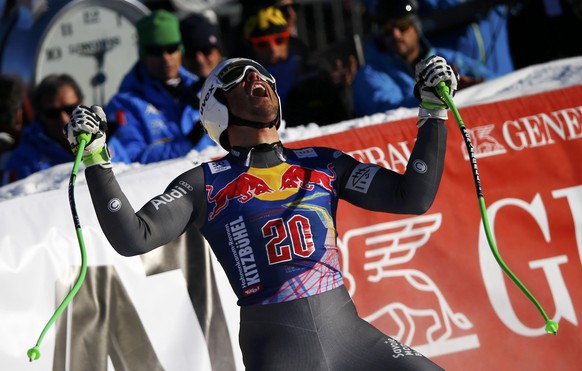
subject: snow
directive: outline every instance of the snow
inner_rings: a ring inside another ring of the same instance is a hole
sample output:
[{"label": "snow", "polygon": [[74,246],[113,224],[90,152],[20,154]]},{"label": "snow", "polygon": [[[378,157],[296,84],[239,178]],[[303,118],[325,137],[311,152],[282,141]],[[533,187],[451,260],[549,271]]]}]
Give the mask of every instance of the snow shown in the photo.
[{"label": "snow", "polygon": [[[573,57],[536,65],[532,65],[496,79],[459,91],[454,98],[455,104],[459,107],[469,106],[514,98],[582,84],[582,57]],[[354,128],[394,121],[415,116],[418,108],[398,109],[322,127],[315,124],[294,128],[290,128],[281,131],[282,142],[288,142],[320,136],[347,130]],[[60,188],[66,188],[70,180],[72,163],[62,164],[40,172],[33,174],[27,178],[0,188],[0,202],[10,199],[16,198]],[[165,161],[147,165],[135,164],[114,164],[115,174],[143,171],[145,166],[149,170],[158,166],[165,166],[174,161],[183,161],[183,159]],[[193,151],[185,159],[192,161],[193,165],[211,158],[224,154],[222,149],[216,148],[200,153]],[[85,183],[84,172],[81,168],[75,184],[81,184]]]}]

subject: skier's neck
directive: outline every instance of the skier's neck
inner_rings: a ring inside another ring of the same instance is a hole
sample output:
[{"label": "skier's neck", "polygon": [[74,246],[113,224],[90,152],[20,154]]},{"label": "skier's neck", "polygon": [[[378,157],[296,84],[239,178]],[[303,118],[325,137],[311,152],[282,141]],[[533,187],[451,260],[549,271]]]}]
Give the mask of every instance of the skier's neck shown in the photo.
[{"label": "skier's neck", "polygon": [[282,143],[280,141],[273,143],[264,143],[250,147],[245,147],[235,146],[230,149],[230,155],[249,166],[260,168],[263,168],[275,166],[285,161],[284,149]]}]

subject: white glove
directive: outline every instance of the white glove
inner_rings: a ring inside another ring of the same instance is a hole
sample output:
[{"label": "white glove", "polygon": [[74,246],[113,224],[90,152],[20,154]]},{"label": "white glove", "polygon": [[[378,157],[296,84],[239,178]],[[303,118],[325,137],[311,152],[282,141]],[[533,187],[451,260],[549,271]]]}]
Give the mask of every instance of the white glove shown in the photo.
[{"label": "white glove", "polygon": [[416,84],[414,88],[414,93],[417,98],[421,100],[419,115],[420,120],[418,126],[421,126],[429,118],[437,118],[445,120],[448,118],[447,111],[448,107],[444,101],[440,98],[435,88],[440,82],[444,82],[447,86],[449,90],[449,94],[452,98],[457,90],[458,80],[458,76],[442,57],[433,55],[417,63],[415,70],[415,74]]},{"label": "white glove", "polygon": [[64,131],[74,153],[77,153],[79,145],[79,135],[84,134],[90,134],[90,140],[86,145],[83,152],[83,163],[87,166],[110,164],[110,155],[106,143],[106,127],[107,125],[106,116],[103,110],[100,106],[94,105],[89,108],[83,105],[78,105],[72,113],[71,118],[67,125],[65,126]]}]

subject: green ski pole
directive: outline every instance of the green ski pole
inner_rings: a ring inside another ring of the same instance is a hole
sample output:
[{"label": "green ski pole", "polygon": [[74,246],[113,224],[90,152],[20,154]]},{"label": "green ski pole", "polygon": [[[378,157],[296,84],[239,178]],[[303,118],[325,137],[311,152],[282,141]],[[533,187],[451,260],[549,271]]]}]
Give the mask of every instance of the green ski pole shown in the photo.
[{"label": "green ski pole", "polygon": [[74,196],[74,187],[79,167],[81,163],[84,150],[91,137],[91,133],[81,133],[77,138],[79,144],[72,171],[68,188],[69,202],[81,254],[81,268],[76,281],[73,287],[57,308],[43,329],[34,347],[31,348],[26,352],[30,362],[40,358],[40,353],[39,348],[49,328],[55,323],[57,319],[68,305],[79,290],[85,278],[87,267],[87,263],[85,247],[80,223],[76,208]]},{"label": "green ski pole", "polygon": [[550,319],[541,305],[527,288],[510,269],[503,260],[496,246],[494,239],[490,230],[486,207],[481,184],[473,145],[472,145],[469,134],[467,130],[460,114],[449,93],[449,87],[443,82],[439,82],[435,88],[439,96],[447,105],[451,110],[460,129],[468,151],[471,166],[482,218],[482,222],[490,248],[498,264],[504,272],[518,287],[536,307],[544,319],[546,323],[545,329],[547,333],[553,334],[557,334],[558,328],[558,323]]}]

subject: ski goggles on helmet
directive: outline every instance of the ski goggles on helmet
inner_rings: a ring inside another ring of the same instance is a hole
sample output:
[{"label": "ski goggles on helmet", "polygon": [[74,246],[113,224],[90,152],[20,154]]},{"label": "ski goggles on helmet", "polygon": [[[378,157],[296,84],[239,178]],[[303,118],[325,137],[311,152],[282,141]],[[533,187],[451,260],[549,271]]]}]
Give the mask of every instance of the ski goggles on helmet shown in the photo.
[{"label": "ski goggles on helmet", "polygon": [[275,78],[260,64],[250,60],[245,60],[243,61],[236,61],[226,66],[218,73],[217,78],[222,84],[222,91],[228,91],[241,82],[250,70],[257,72],[262,80],[268,82],[275,89]]}]

